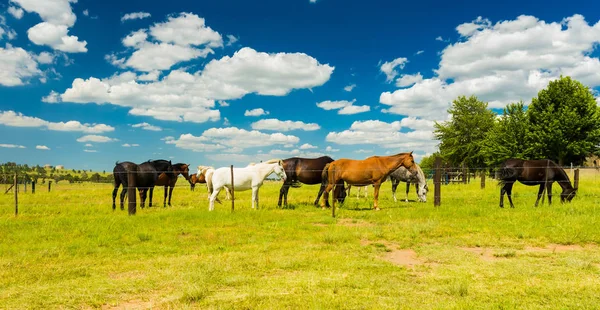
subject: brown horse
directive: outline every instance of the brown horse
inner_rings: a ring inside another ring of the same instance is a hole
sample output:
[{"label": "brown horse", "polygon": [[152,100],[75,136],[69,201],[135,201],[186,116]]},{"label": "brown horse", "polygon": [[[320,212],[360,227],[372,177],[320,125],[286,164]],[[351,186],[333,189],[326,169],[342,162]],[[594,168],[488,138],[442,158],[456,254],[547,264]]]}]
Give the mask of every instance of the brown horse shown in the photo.
[{"label": "brown horse", "polygon": [[[361,160],[342,159],[336,160],[326,165],[323,171],[323,182],[327,182],[321,205],[324,209],[327,204],[329,193],[335,185],[336,191],[344,189],[344,182],[356,186],[363,186],[373,184],[374,188],[374,209],[379,211],[378,202],[379,188],[389,175],[401,166],[403,166],[408,169],[412,169],[415,163],[411,152],[409,153],[401,153],[389,156],[374,156]],[[335,198],[333,201],[332,214],[335,217]]]},{"label": "brown horse", "polygon": [[196,174],[192,174],[191,176],[190,174],[190,179],[189,179],[191,191],[194,191],[195,189],[195,185],[199,183],[202,184],[206,184],[206,179],[204,174],[202,174],[199,176]]},{"label": "brown horse", "polygon": [[576,196],[577,189],[572,186],[568,176],[563,169],[551,160],[532,160],[508,159],[501,166],[499,172],[499,179],[502,186],[500,196],[500,207],[503,208],[504,194],[507,194],[511,207],[514,208],[512,200],[512,188],[515,182],[518,181],[525,185],[530,186],[540,185],[535,205],[536,208],[540,199],[543,195],[543,191],[547,189],[548,201],[551,205],[552,193],[552,183],[557,182],[562,189],[561,198],[561,202],[570,201]]},{"label": "brown horse", "polygon": [[[322,172],[325,165],[334,161],[330,156],[324,156],[316,158],[302,158],[296,157],[285,159],[283,161],[283,166],[287,177],[280,189],[280,193],[278,203],[278,207],[281,207],[283,198],[284,207],[287,207],[287,195],[290,187],[300,187],[300,183],[312,185],[317,184],[321,184],[319,191],[313,205],[317,206],[325,187],[322,177]],[[345,192],[340,192],[343,196],[336,196],[339,203],[344,203]]]},{"label": "brown horse", "polygon": [[189,173],[189,164],[178,163],[172,165],[173,173],[171,174],[166,173],[162,173],[159,175],[155,185],[158,186],[164,186],[164,199],[163,203],[165,208],[167,204],[167,187],[168,189],[168,205],[171,206],[171,199],[173,190],[178,179],[179,173],[191,184]]}]

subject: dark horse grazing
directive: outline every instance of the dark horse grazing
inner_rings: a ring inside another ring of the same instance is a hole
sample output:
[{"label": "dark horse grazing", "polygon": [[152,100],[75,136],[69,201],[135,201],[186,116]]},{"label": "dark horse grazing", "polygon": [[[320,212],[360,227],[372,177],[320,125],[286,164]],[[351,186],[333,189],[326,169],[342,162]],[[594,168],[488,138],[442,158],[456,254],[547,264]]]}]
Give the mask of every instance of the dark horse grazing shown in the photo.
[{"label": "dark horse grazing", "polygon": [[159,171],[165,173],[169,176],[173,174],[171,161],[161,160],[156,160],[154,161],[148,161],[138,165],[131,162],[117,162],[113,170],[113,174],[115,181],[113,193],[113,210],[116,208],[115,203],[116,194],[120,185],[123,184],[123,189],[120,196],[120,203],[121,210],[124,210],[124,206],[123,201],[129,187],[127,177],[127,172],[131,171],[135,173],[136,186],[139,192],[141,203],[141,207],[144,208],[148,190],[150,191],[150,197],[149,206],[152,206],[153,189],[158,179]]},{"label": "dark horse grazing", "polygon": [[189,172],[189,164],[178,163],[172,165],[172,173],[168,175],[167,173],[159,173],[158,179],[155,185],[158,186],[164,186],[164,199],[163,204],[165,208],[167,204],[167,187],[168,189],[168,205],[171,206],[171,199],[173,190],[180,174],[189,182],[191,186],[193,185],[190,179]]},{"label": "dark horse grazing", "polygon": [[[338,190],[344,191],[344,182],[356,186],[361,186],[373,184],[374,188],[374,209],[379,211],[378,202],[379,190],[382,183],[386,180],[389,175],[401,166],[413,171],[414,159],[411,153],[401,153],[389,156],[375,156],[369,157],[363,160],[339,159],[327,164],[323,170],[322,183],[326,185],[321,206],[324,208],[328,199],[328,194],[334,187]],[[332,214],[335,215],[335,198],[333,202]]]},{"label": "dark horse grazing", "polygon": [[[322,172],[324,167],[329,163],[334,161],[330,156],[323,156],[321,157],[312,159],[310,158],[300,158],[296,157],[285,159],[283,161],[283,165],[287,178],[281,187],[279,196],[278,207],[281,207],[283,198],[284,204],[287,208],[287,195],[290,187],[300,187],[300,183],[312,185],[317,184],[321,184],[318,194],[313,204],[318,206],[318,202],[325,188],[322,178]],[[346,195],[345,191],[341,191],[344,192],[337,195],[337,200],[342,204]]]},{"label": "dark horse grazing", "polygon": [[575,197],[577,189],[572,186],[568,176],[563,169],[551,160],[531,160],[509,159],[504,162],[500,168],[498,177],[502,186],[500,196],[500,207],[504,208],[504,194],[507,193],[511,207],[514,208],[511,196],[514,183],[518,181],[525,185],[532,186],[539,185],[539,191],[535,204],[536,208],[542,195],[545,188],[547,191],[549,204],[551,204],[552,194],[552,186],[553,182],[558,182],[562,189],[561,198],[561,202],[570,201]]}]

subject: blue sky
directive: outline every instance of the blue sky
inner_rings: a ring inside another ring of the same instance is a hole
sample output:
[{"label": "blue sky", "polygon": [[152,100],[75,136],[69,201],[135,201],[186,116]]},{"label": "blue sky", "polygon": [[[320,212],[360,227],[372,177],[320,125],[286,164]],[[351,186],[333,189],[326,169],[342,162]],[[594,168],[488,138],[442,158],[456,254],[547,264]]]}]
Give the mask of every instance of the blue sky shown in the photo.
[{"label": "blue sky", "polygon": [[507,1],[501,2],[463,1],[460,6],[440,1],[356,1],[352,0],[224,1],[135,1],[3,0],[0,4],[0,159],[22,163],[64,165],[68,168],[110,170],[116,160],[137,162],[161,158],[198,165],[241,165],[271,158],[312,157],[328,154],[334,158],[362,158],[414,150],[418,158],[435,151],[437,142],[432,139],[432,123],[445,120],[450,102],[459,95],[477,95],[498,110],[511,101],[528,101],[549,81],[563,74],[572,76],[593,88],[600,86],[600,66],[596,46],[600,41],[600,5],[591,1]]}]

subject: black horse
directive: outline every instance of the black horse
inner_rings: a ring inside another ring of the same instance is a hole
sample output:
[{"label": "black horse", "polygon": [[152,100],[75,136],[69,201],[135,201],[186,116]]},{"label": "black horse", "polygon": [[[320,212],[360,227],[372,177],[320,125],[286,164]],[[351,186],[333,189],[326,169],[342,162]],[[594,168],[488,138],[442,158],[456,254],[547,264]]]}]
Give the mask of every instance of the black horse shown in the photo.
[{"label": "black horse", "polygon": [[[321,184],[318,194],[313,205],[318,205],[319,199],[323,193],[325,187],[322,183],[322,171],[326,164],[334,161],[331,157],[327,156],[320,157],[312,159],[308,158],[300,158],[296,157],[285,159],[283,161],[283,165],[287,178],[284,182],[281,188],[278,203],[278,207],[281,207],[282,203],[282,196],[284,201],[284,206],[287,206],[287,195],[290,187],[301,187],[300,183],[312,185],[317,184]],[[341,203],[343,203],[347,193],[343,190],[337,194],[337,200]]]},{"label": "black horse", "polygon": [[552,193],[552,186],[553,182],[558,182],[562,189],[561,198],[561,202],[570,202],[576,195],[577,189],[572,186],[568,176],[563,169],[551,160],[532,160],[508,159],[502,165],[499,170],[498,178],[502,186],[500,196],[500,207],[504,207],[503,201],[505,192],[507,194],[511,207],[515,208],[512,201],[512,188],[515,182],[518,181],[525,185],[531,186],[540,185],[539,190],[535,205],[537,207],[539,201],[543,194],[544,189],[547,189],[548,201],[551,205]]},{"label": "black horse", "polygon": [[135,172],[136,178],[136,186],[139,192],[141,203],[141,207],[144,209],[148,191],[150,192],[149,207],[152,207],[153,190],[160,174],[165,173],[170,179],[173,175],[173,169],[171,161],[161,160],[155,160],[153,161],[148,161],[138,165],[131,162],[116,163],[113,173],[115,181],[113,193],[113,210],[116,208],[115,203],[116,194],[120,185],[123,184],[123,189],[120,196],[121,210],[124,210],[124,205],[123,203],[125,195],[129,186],[127,178],[127,171]]}]

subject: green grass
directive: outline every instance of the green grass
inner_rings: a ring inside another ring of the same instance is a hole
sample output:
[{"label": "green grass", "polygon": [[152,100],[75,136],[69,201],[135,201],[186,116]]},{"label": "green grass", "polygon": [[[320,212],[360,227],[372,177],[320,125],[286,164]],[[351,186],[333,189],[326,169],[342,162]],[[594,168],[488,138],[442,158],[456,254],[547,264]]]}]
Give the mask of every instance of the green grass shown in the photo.
[{"label": "green grass", "polygon": [[[107,184],[56,184],[50,194],[42,187],[35,195],[19,193],[19,216],[15,218],[13,195],[0,195],[0,308],[97,308],[115,306],[126,308],[251,308],[255,309],[310,308],[378,309],[389,308],[463,309],[468,308],[596,308],[600,301],[600,229],[598,216],[600,199],[600,176],[584,175],[578,195],[571,204],[560,204],[558,195],[551,206],[532,207],[538,189],[517,184],[514,189],[515,209],[498,207],[499,189],[490,179],[485,190],[479,189],[479,179],[468,185],[451,185],[442,187],[442,207],[433,207],[433,192],[429,192],[427,203],[392,202],[389,182],[382,189],[379,211],[372,211],[372,187],[368,199],[351,197],[337,212],[337,218],[331,218],[331,211],[313,207],[317,186],[304,186],[290,189],[288,209],[275,209],[280,183],[267,181],[260,191],[260,210],[251,210],[250,192],[236,192],[236,210],[231,214],[230,205],[221,192],[222,205],[217,204],[215,212],[209,212],[205,189],[199,185],[193,193],[181,180],[173,195],[173,207],[162,208],[163,188],[155,189],[154,201],[159,207],[137,209],[137,216],[128,216],[126,211],[111,209],[111,186]],[[385,259],[400,249],[413,249],[419,263],[409,267]],[[555,244],[575,245],[572,250],[535,251]]]}]

